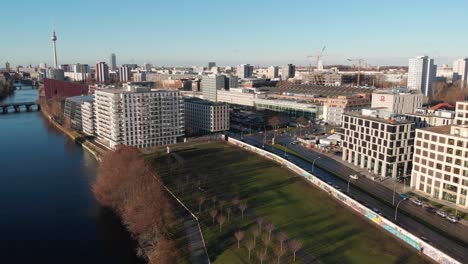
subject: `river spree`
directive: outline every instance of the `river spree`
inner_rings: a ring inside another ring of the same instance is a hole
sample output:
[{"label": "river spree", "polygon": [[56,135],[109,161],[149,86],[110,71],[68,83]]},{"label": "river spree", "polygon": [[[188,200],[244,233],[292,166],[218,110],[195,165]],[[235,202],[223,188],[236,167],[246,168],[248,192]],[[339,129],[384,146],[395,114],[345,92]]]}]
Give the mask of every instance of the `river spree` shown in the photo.
[{"label": "river spree", "polygon": [[[110,212],[100,207],[94,199],[90,186],[94,180],[96,171],[96,162],[92,156],[55,129],[45,119],[40,112],[23,112],[0,115],[0,263],[138,263],[134,250],[134,243],[117,218]],[[37,97],[37,90],[20,90],[3,102],[35,101]]]}]

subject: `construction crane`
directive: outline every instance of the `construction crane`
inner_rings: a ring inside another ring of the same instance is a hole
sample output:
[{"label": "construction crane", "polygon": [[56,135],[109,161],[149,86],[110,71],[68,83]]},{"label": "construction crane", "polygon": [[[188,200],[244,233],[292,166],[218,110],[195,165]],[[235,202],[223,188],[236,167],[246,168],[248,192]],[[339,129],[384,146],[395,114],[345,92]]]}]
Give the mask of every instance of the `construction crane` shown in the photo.
[{"label": "construction crane", "polygon": [[358,59],[347,59],[348,61],[353,62],[358,62],[358,69],[357,84],[358,88],[360,86],[361,70],[361,64],[366,61],[365,60],[361,58],[356,58]]},{"label": "construction crane", "polygon": [[[326,48],[326,46],[323,46],[323,47],[320,52],[315,55],[311,55],[306,57],[309,58],[316,58],[316,66],[317,72],[320,68],[320,61],[323,56],[323,54]],[[313,65],[309,64],[309,73],[312,73],[312,66]]]}]

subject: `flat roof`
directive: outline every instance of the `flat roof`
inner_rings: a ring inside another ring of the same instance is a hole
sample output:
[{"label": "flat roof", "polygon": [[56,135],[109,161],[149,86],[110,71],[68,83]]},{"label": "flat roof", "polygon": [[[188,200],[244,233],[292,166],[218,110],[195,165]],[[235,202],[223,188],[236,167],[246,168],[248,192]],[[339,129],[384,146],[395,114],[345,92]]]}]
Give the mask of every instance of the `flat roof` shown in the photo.
[{"label": "flat roof", "polygon": [[449,134],[450,136],[451,126],[449,125],[447,126],[438,126],[423,128],[420,130],[424,130],[436,133],[443,134]]},{"label": "flat roof", "polygon": [[311,94],[316,95],[320,97],[327,97],[332,96],[330,97],[341,96],[349,96],[366,93],[371,93],[375,88],[363,88],[343,86],[325,86],[321,85],[299,84],[301,85],[295,84],[286,84],[269,90],[270,92],[277,93],[283,93],[306,94]]},{"label": "flat roof", "polygon": [[223,105],[227,105],[227,103],[221,102],[215,102],[194,97],[184,97],[184,101],[187,102],[199,104],[215,106]]},{"label": "flat roof", "polygon": [[[178,92],[178,90],[159,89],[155,89],[145,90],[141,91],[135,90],[130,91],[124,88],[111,88],[107,89],[100,89],[95,91],[98,92],[103,92],[117,94],[123,94],[142,93],[161,92]],[[135,87],[138,88],[144,88],[148,89],[148,87]]]},{"label": "flat roof", "polygon": [[75,96],[66,98],[65,100],[71,101],[79,103],[84,102],[89,102],[94,100],[94,95],[82,95],[78,96]]},{"label": "flat roof", "polygon": [[347,112],[342,115],[345,115],[362,118],[365,119],[382,123],[397,125],[402,124],[409,124],[414,123],[414,122],[407,120],[400,120],[392,119],[382,118],[371,116],[364,115],[357,113],[349,112]]}]

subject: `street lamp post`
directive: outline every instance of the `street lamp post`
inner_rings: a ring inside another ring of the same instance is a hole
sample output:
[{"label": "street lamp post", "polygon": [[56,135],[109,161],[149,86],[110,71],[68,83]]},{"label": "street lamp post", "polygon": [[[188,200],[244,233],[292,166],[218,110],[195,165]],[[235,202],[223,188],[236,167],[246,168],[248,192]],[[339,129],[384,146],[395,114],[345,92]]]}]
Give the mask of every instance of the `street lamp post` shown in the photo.
[{"label": "street lamp post", "polygon": [[347,188],[347,193],[349,194],[350,183],[351,179],[354,179],[350,177],[352,176],[350,174],[349,176]]},{"label": "street lamp post", "polygon": [[397,204],[397,205],[395,209],[395,217],[394,218],[396,223],[397,219],[397,211],[399,206],[401,202],[405,201],[405,199],[400,200]]},{"label": "street lamp post", "polygon": [[313,160],[311,171],[312,169],[312,174],[314,171],[314,166],[317,159],[320,159],[320,156],[316,158]]},{"label": "street lamp post", "polygon": [[397,183],[396,178],[394,182],[393,196],[392,205],[395,205],[395,200],[396,186],[396,181]]}]

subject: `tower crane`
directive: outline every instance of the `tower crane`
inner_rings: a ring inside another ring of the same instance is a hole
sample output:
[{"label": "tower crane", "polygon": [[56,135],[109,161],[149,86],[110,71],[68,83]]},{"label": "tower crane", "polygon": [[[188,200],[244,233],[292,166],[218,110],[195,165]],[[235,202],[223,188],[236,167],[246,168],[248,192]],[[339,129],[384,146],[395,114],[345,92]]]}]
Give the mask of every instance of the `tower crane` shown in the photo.
[{"label": "tower crane", "polygon": [[[320,62],[324,52],[326,48],[326,46],[323,46],[323,47],[320,52],[319,52],[315,55],[311,55],[306,57],[309,58],[316,58],[316,66],[317,72],[320,68]],[[309,73],[312,73],[312,66],[313,65],[309,64]]]},{"label": "tower crane", "polygon": [[358,88],[360,86],[361,70],[361,64],[366,61],[365,60],[361,58],[356,58],[358,59],[347,59],[348,61],[353,62],[357,62],[358,64],[358,69],[357,84]]}]

